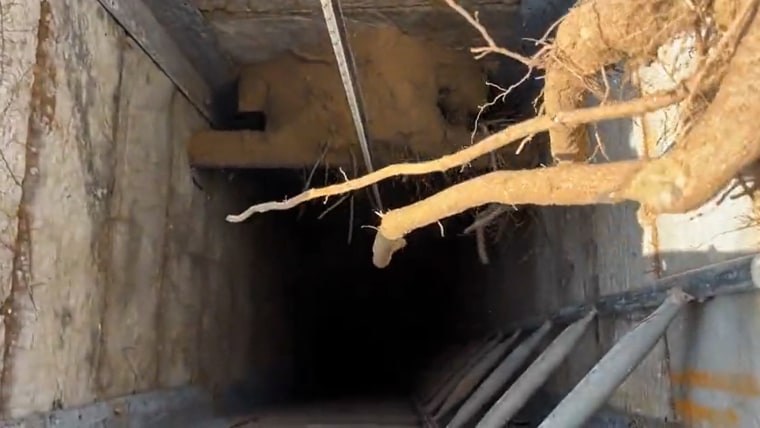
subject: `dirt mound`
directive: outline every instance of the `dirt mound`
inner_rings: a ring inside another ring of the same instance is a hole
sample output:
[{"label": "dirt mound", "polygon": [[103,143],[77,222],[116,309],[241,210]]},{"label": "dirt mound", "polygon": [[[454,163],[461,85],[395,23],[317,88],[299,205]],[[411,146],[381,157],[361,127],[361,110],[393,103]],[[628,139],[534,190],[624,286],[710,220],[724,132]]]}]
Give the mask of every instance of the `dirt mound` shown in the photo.
[{"label": "dirt mound", "polygon": [[[470,142],[470,120],[487,96],[484,69],[466,52],[456,51],[408,36],[391,26],[350,26],[349,32],[367,112],[368,127],[374,156],[385,162],[433,157],[454,151]],[[292,50],[268,62],[245,67],[241,81],[241,110],[264,110],[267,115],[267,132],[249,134],[250,138],[260,140],[253,143],[285,150],[299,158],[316,160],[324,144],[328,144],[330,155],[340,162],[352,150],[358,156],[358,142],[331,46],[326,36],[311,46]]]}]

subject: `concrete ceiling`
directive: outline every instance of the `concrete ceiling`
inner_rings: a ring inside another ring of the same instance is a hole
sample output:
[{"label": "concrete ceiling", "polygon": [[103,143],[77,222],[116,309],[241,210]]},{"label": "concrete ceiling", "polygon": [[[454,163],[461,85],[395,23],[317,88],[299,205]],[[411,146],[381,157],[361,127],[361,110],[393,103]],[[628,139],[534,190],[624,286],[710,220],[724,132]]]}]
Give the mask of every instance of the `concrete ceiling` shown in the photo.
[{"label": "concrete ceiling", "polygon": [[[318,0],[193,0],[206,18],[216,35],[221,48],[237,63],[244,64],[262,61],[282,52],[311,44],[316,40],[325,40],[327,35]],[[483,45],[480,35],[460,16],[452,10],[441,0],[342,0],[341,4],[349,24],[355,23],[372,24],[393,24],[407,34],[433,40],[453,48],[466,48]],[[520,33],[519,0],[471,0],[458,2],[469,10],[479,12],[479,19],[497,41],[510,46]]]}]

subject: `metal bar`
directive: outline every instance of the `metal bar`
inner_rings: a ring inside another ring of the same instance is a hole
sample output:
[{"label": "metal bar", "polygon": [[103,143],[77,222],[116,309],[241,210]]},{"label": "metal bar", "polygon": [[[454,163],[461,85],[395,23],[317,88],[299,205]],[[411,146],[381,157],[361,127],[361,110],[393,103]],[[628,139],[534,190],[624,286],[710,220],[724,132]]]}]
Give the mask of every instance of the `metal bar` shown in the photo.
[{"label": "metal bar", "polygon": [[[603,296],[595,302],[569,305],[554,313],[549,319],[558,324],[568,324],[581,318],[592,309],[596,309],[599,317],[613,316],[655,309],[663,303],[672,289],[679,288],[699,301],[723,295],[755,291],[760,287],[760,256],[753,254],[687,271],[662,278],[638,289],[626,292]],[[546,320],[545,317],[526,320],[510,326],[505,331],[535,328]]]},{"label": "metal bar", "polygon": [[494,395],[499,392],[538,347],[543,339],[550,331],[553,325],[551,321],[545,321],[543,325],[535,331],[507,356],[502,362],[480,385],[458,410],[447,426],[454,428],[460,427],[467,423]]},{"label": "metal bar", "polygon": [[472,391],[491,371],[498,363],[499,361],[519,337],[518,331],[506,340],[493,348],[474,364],[468,372],[461,378],[452,392],[434,415],[434,419],[439,420],[447,414],[458,404],[462,402]]},{"label": "metal bar", "polygon": [[476,426],[476,428],[499,428],[505,425],[525,404],[535,392],[539,389],[575,346],[591,324],[596,315],[596,311],[591,311],[586,316],[567,327],[556,338],[496,402]]},{"label": "metal bar", "polygon": [[[363,158],[368,172],[374,172],[369,146],[365,110],[365,105],[359,85],[355,62],[346,33],[344,16],[340,4],[340,0],[321,0],[322,9],[338,65],[345,92],[354,123]],[[377,209],[383,211],[378,185],[375,183],[371,186]]]},{"label": "metal bar", "polygon": [[580,427],[592,417],[596,411],[604,405],[610,396],[640,363],[656,344],[677,314],[693,297],[676,288],[672,290],[660,307],[628,333],[607,353],[559,404],[539,426],[539,428],[573,428]]}]

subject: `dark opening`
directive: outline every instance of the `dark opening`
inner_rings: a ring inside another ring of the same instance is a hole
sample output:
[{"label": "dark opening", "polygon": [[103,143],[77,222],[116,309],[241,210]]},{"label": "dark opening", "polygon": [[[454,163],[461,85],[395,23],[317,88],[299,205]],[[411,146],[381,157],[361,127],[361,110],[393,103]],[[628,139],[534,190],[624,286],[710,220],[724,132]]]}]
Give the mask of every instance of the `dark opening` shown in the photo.
[{"label": "dark opening", "polygon": [[[274,388],[279,390],[279,396],[258,388],[254,391],[237,390],[238,394],[260,394],[256,397],[239,396],[240,404],[256,402],[263,406],[363,398],[375,400],[395,399],[409,402],[422,372],[445,347],[489,334],[488,313],[483,308],[486,288],[480,285],[487,270],[479,264],[472,237],[462,237],[461,233],[471,220],[468,216],[455,217],[417,231],[408,237],[408,247],[396,254],[389,268],[379,269],[372,265],[371,250],[375,232],[367,226],[377,225],[378,221],[366,192],[356,192],[352,211],[350,198],[325,213],[340,197],[314,202],[293,210],[275,213],[289,229],[288,236],[297,242],[297,269],[287,287],[278,291],[286,303],[280,317],[287,322],[291,346],[292,369],[289,386],[285,377]],[[234,185],[245,187],[247,183],[267,183],[265,193],[257,196],[257,200],[278,199],[301,192],[304,182],[302,171],[284,170],[235,171]],[[382,185],[381,191],[386,209],[404,205],[418,198],[415,185],[397,180]],[[338,171],[330,171],[330,180],[339,181]],[[349,220],[352,224],[352,243],[348,243]],[[319,170],[313,176],[323,178],[325,171]]]},{"label": "dark opening", "polygon": [[213,129],[222,130],[239,130],[266,131],[267,121],[266,111],[238,111],[239,94],[238,96],[239,85],[239,81],[235,81],[222,88],[217,88],[211,105],[212,109],[213,119],[211,124]]}]

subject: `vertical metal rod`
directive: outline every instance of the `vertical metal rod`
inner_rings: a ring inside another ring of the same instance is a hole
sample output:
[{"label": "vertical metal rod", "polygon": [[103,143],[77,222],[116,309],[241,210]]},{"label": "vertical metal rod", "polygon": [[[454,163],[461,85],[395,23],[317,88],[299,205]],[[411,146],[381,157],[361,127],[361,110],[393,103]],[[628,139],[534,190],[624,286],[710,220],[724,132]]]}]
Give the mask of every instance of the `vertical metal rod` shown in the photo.
[{"label": "vertical metal rod", "polygon": [[[345,92],[354,123],[362,154],[368,174],[374,171],[369,147],[365,107],[357,75],[355,62],[346,33],[344,16],[340,4],[340,0],[321,0],[321,5],[343,84]],[[382,212],[383,208],[378,187],[376,183],[371,186],[377,209]]]},{"label": "vertical metal rod", "polygon": [[506,340],[495,347],[491,349],[476,362],[459,381],[454,389],[448,396],[433,418],[437,420],[446,415],[452,409],[469,395],[472,391],[490,372],[499,362],[512,346],[519,336],[518,331]]},{"label": "vertical metal rod", "polygon": [[660,306],[649,316],[623,337],[591,370],[561,402],[539,426],[539,428],[572,428],[581,427],[607,401],[610,396],[641,362],[663,335],[674,318],[692,297],[679,289],[674,289]]},{"label": "vertical metal rod", "polygon": [[497,401],[476,426],[476,428],[499,428],[506,425],[509,420],[519,411],[536,391],[545,383],[547,379],[567,356],[588,329],[597,312],[592,310],[583,318],[565,328],[541,354]]},{"label": "vertical metal rod", "polygon": [[456,428],[460,427],[467,423],[498,391],[502,390],[504,386],[537,348],[546,335],[550,332],[552,325],[552,321],[546,321],[542,326],[535,331],[507,356],[497,368],[488,376],[468,399],[464,403],[458,410],[455,415],[446,427]]}]

